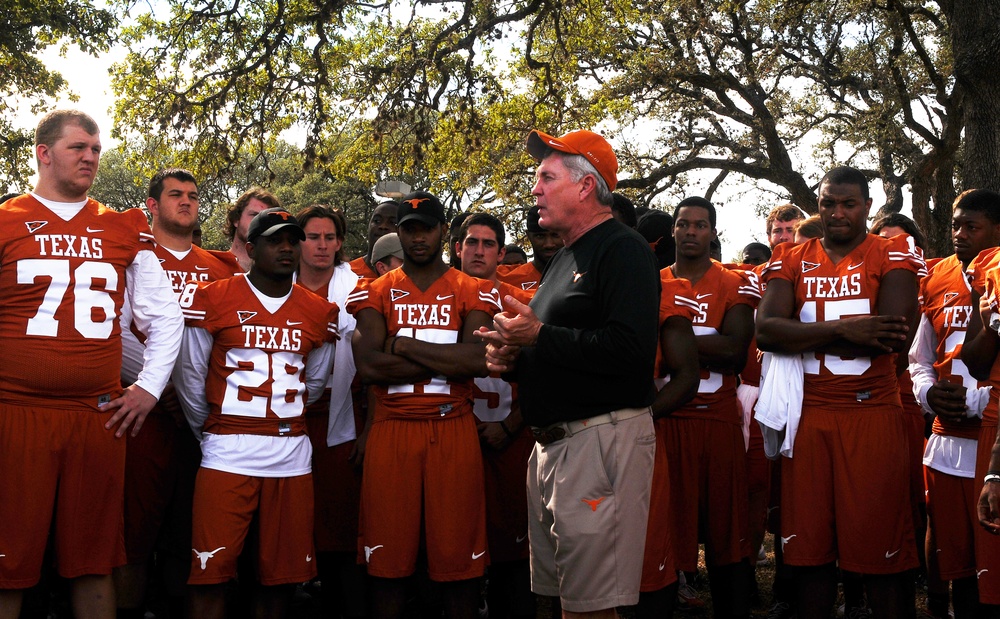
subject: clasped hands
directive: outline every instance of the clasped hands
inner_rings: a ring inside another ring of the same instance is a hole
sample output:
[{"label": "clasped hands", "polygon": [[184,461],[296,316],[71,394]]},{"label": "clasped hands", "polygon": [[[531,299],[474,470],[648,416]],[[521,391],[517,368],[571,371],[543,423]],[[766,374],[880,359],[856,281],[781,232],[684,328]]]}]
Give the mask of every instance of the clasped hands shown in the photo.
[{"label": "clasped hands", "polygon": [[482,327],[474,333],[487,344],[486,360],[489,371],[495,373],[502,373],[514,370],[521,347],[536,345],[542,324],[529,306],[508,295],[503,298],[505,310],[495,315],[493,319],[493,330]]}]

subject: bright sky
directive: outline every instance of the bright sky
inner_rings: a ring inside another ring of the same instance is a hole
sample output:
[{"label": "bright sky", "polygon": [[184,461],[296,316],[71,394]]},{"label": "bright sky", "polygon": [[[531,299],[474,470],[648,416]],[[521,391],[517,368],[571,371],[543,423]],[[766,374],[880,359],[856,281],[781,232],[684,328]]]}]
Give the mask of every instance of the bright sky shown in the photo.
[{"label": "bright sky", "polygon": [[[70,91],[79,96],[79,101],[74,103],[65,98],[59,101],[60,105],[79,108],[94,117],[101,128],[102,146],[106,150],[117,145],[109,133],[112,126],[111,111],[113,99],[108,71],[112,63],[124,58],[124,51],[118,48],[96,59],[73,49],[63,59],[54,47],[42,54],[42,59],[48,66],[61,72],[68,82]],[[723,261],[734,260],[742,248],[750,241],[766,242],[764,219],[755,214],[757,202],[763,202],[766,208],[782,203],[774,194],[757,190],[748,184],[740,183],[738,176],[731,175],[713,198],[718,208],[718,231],[723,240]],[[702,181],[693,180],[687,195],[702,195],[712,177],[708,176]],[[873,182],[871,189],[874,199],[873,212],[885,201],[879,184]],[[37,120],[28,112],[21,117],[20,124],[30,128]],[[903,212],[909,216],[908,196]],[[666,204],[659,204],[659,208],[665,208]]]}]

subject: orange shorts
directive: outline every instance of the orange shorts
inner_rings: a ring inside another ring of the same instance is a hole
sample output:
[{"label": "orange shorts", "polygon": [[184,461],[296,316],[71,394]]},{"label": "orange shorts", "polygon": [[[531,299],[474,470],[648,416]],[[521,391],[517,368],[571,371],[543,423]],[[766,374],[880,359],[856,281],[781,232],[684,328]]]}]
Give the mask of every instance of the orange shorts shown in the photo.
[{"label": "orange shorts", "polygon": [[[322,415],[308,412],[315,404],[307,409],[306,420],[307,429],[313,449],[312,471],[315,499],[315,510],[314,525],[316,549],[320,552],[357,552],[358,522],[361,486],[361,470],[348,459],[355,446],[354,440],[331,447],[326,446],[328,410],[324,410]],[[324,404],[328,408],[329,400],[323,399]]]},{"label": "orange shorts", "polygon": [[500,451],[484,445],[482,449],[484,470],[484,485],[487,514],[487,536],[491,563],[499,563],[529,559],[527,495],[526,482],[528,460],[534,448],[535,443],[530,427],[525,425],[510,444]]},{"label": "orange shorts", "polygon": [[[984,604],[1000,605],[1000,536],[991,534],[978,524],[977,516],[975,530],[975,554],[980,602]],[[989,467],[990,456],[997,437],[997,425],[982,425],[978,441],[975,481],[975,495],[977,503],[982,488],[983,480]]]},{"label": "orange shorts", "polygon": [[[124,506],[125,524],[125,545],[128,564],[144,563],[152,554],[168,508],[179,492],[192,493],[193,487],[190,482],[200,463],[200,447],[189,427],[178,427],[172,416],[156,409],[147,417],[138,436],[126,435],[125,498]],[[190,539],[183,542],[186,552],[190,545]],[[190,495],[183,501],[190,503]]]},{"label": "orange shorts", "polygon": [[0,589],[25,589],[39,582],[47,539],[53,530],[58,573],[65,578],[110,574],[113,568],[125,564],[122,502],[126,441],[114,438],[113,431],[103,429],[111,413],[30,408],[0,403],[0,555]]},{"label": "orange shorts", "polygon": [[956,477],[925,466],[926,484],[928,489],[927,506],[929,536],[933,537],[939,575],[942,580],[947,581],[975,576],[975,571],[974,530],[979,527],[976,505],[981,484],[977,484],[975,479]]},{"label": "orange shorts", "polygon": [[823,565],[838,560],[841,569],[866,574],[892,574],[918,566],[913,528],[908,455],[904,415],[897,406],[876,406],[861,408],[855,406],[846,411],[812,408],[803,411],[794,446],[794,458],[782,458],[781,539],[785,562],[790,565]]},{"label": "orange shorts", "polygon": [[226,583],[236,575],[237,559],[241,553],[254,515],[258,516],[259,531],[257,564],[260,584],[267,586],[305,582],[316,576],[315,550],[313,544],[313,490],[311,474],[282,478],[255,477],[202,468],[197,475],[194,498],[191,573],[188,584],[199,585]]},{"label": "orange shorts", "polygon": [[674,533],[673,516],[669,508],[669,483],[667,451],[663,430],[655,423],[656,438],[650,498],[650,503],[640,588],[640,592],[654,592],[672,584],[678,580],[672,537]]},{"label": "orange shorts", "polygon": [[[907,442],[909,449],[907,460],[909,466],[910,476],[911,497],[915,507],[926,502],[926,489],[923,472],[923,456],[925,445],[925,430],[926,424],[922,408],[916,401],[912,391],[900,394],[903,408]],[[919,510],[914,517],[919,517]]]},{"label": "orange shorts", "polygon": [[693,572],[697,567],[699,541],[704,542],[706,561],[713,565],[724,565],[736,563],[749,556],[750,548],[748,521],[748,491],[745,447],[741,426],[715,420],[667,417],[656,421],[657,436],[662,434],[668,460],[670,525],[674,527],[674,550],[677,562],[676,569]]},{"label": "orange shorts", "polygon": [[360,561],[366,561],[369,575],[385,578],[407,577],[414,572],[420,546],[426,548],[429,577],[436,581],[465,580],[482,576],[488,561],[482,460],[475,417],[470,413],[442,419],[384,419],[373,423],[366,443],[358,548]]},{"label": "orange shorts", "polygon": [[751,418],[749,430],[749,444],[747,450],[747,476],[749,493],[768,495],[770,488],[771,477],[770,462],[764,454],[764,443],[760,426],[757,422],[754,414]]},{"label": "orange shorts", "polygon": [[766,516],[766,530],[776,536],[780,535],[781,527],[781,514],[780,510],[781,500],[781,466],[783,458],[768,461],[769,471],[769,489]]}]

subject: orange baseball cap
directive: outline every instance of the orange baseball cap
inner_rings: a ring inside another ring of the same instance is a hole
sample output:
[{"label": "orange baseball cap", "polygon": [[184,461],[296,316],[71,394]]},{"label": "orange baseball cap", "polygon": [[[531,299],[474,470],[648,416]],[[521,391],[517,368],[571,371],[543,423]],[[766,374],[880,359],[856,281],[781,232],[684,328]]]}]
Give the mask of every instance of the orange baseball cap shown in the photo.
[{"label": "orange baseball cap", "polygon": [[560,137],[554,137],[537,130],[532,130],[529,134],[526,145],[528,153],[539,162],[548,148],[565,153],[584,156],[596,169],[612,191],[616,188],[618,165],[617,159],[610,145],[602,136],[590,131],[582,130],[570,132]]}]

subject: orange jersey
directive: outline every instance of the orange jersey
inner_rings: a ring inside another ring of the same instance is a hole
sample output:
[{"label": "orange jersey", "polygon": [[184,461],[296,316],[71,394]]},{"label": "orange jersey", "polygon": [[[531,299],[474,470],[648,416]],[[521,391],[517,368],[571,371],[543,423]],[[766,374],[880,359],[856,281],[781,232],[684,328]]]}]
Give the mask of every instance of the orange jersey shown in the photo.
[{"label": "orange jersey", "polygon": [[361,256],[349,262],[349,266],[353,272],[363,279],[376,279],[380,276],[373,268],[369,267],[365,261],[365,256]]},{"label": "orange jersey", "polygon": [[536,291],[541,281],[542,275],[535,266],[533,261],[518,265],[513,265],[504,269],[505,265],[498,266],[497,276],[501,281],[524,290]]},{"label": "orange jersey", "polygon": [[[743,273],[727,270],[719,263],[713,262],[711,267],[692,288],[697,309],[692,319],[693,330],[696,336],[718,334],[728,311],[738,305],[746,305],[755,308],[759,299],[759,289]],[[712,372],[702,369],[698,395],[687,404],[673,413],[673,417],[711,418],[734,423],[740,422],[736,404],[736,375]],[[661,284],[676,278],[671,268],[667,267],[661,271]]]},{"label": "orange jersey", "polygon": [[[748,348],[748,354],[747,361],[740,375],[741,380],[745,383],[755,386],[759,386],[761,381],[762,367],[762,360],[754,335]],[[766,263],[753,268],[753,271],[759,290],[760,295],[762,298],[766,288],[761,277],[763,270],[766,266]]]},{"label": "orange jersey", "polygon": [[[474,412],[478,420],[486,422],[502,421],[510,414],[513,404],[517,399],[517,388],[516,383],[511,383],[503,379],[497,374],[491,374],[486,377],[475,377],[474,382]],[[525,304],[529,303],[534,291],[526,291],[501,281],[497,288],[501,301],[508,295]]]},{"label": "orange jersey", "polygon": [[120,372],[122,355],[120,319],[126,283],[126,270],[141,250],[153,248],[152,237],[144,213],[134,209],[119,214],[92,199],[69,221],[65,221],[28,193],[5,202],[0,209],[0,288],[3,300],[0,310],[0,334],[6,349],[0,368],[0,400],[15,405],[97,410],[99,402],[107,402],[121,393]]},{"label": "orange jersey", "polygon": [[[1000,247],[985,249],[975,258],[970,263],[966,272],[971,287],[976,294],[982,296],[986,293],[987,283],[987,274],[994,269],[1000,264]],[[988,299],[995,307],[996,299],[996,294],[990,294]],[[991,287],[991,290],[995,291],[995,287]]]},{"label": "orange jersey", "polygon": [[[923,258],[908,235],[900,235],[888,240],[869,234],[863,242],[837,264],[830,261],[819,239],[812,239],[800,245],[781,244],[777,246],[764,274],[765,282],[777,278],[791,282],[794,288],[796,317],[804,323],[841,319],[845,317],[878,315],[877,303],[882,278],[892,270],[903,269],[920,276],[924,268]],[[803,354],[804,378],[804,406],[819,406],[827,409],[839,402],[860,402],[867,406],[901,405],[893,355],[887,354],[871,357],[846,358],[828,354],[807,352]]]},{"label": "orange jersey", "polygon": [[[760,386],[762,366],[758,348],[757,348],[755,336],[749,345],[746,364],[740,374],[741,382],[757,387]],[[760,276],[766,266],[766,263],[757,266],[747,265],[738,265],[736,269],[747,273],[748,279],[759,287],[759,294],[762,298],[766,288]]]},{"label": "orange jersey", "polygon": [[272,436],[294,436],[305,433],[304,411],[306,399],[305,367],[309,352],[336,338],[339,307],[296,283],[279,309],[273,314],[261,303],[245,277],[233,277],[201,286],[189,285],[180,296],[187,326],[203,328],[214,337],[205,385],[209,413],[203,431],[213,434],[252,434]]},{"label": "orange jersey", "polygon": [[[1000,311],[1000,273],[998,269],[1000,265],[1000,248],[991,248],[982,252],[971,262],[967,271],[971,287],[982,296],[982,300],[988,303],[993,313]],[[990,401],[984,412],[982,423],[989,426],[996,426],[998,405],[1000,401],[1000,372],[1000,356],[994,362],[991,368],[988,383],[994,387],[990,393]]]},{"label": "orange jersey", "polygon": [[[937,263],[931,270],[928,276],[922,279],[920,287],[922,303],[921,311],[933,327],[937,342],[934,369],[940,381],[950,378],[960,381],[968,389],[976,388],[979,384],[969,373],[961,358],[961,349],[964,342],[970,317],[973,310],[971,291],[963,266],[956,256],[952,255]],[[968,419],[958,423],[936,416],[933,427],[933,433],[977,439],[979,434],[980,420]],[[996,416],[996,409],[988,406]]]},{"label": "orange jersey", "polygon": [[[349,298],[347,310],[354,315],[367,308],[374,309],[384,317],[388,335],[406,337],[441,344],[460,343],[465,321],[470,312],[478,310],[491,315],[500,310],[499,294],[491,282],[471,277],[455,269],[449,269],[425,291],[421,291],[401,269],[396,269],[375,280],[362,280]],[[472,380],[436,376],[422,383],[394,385],[373,385],[372,392],[375,397],[375,419],[403,416],[441,417],[453,412],[462,414],[470,411],[473,397]]]},{"label": "orange jersey", "polygon": [[[678,316],[691,321],[698,313],[700,309],[689,281],[682,278],[674,278],[671,274],[665,277],[664,272],[669,273],[669,269],[663,269],[661,273],[661,293],[659,309],[659,323],[661,327],[668,318]],[[666,369],[662,367],[663,357],[661,346],[657,346],[656,365],[656,377],[666,377]]]},{"label": "orange jersey", "polygon": [[172,290],[179,297],[186,284],[192,282],[205,283],[238,275],[244,272],[233,254],[229,252],[213,252],[194,245],[184,258],[179,260],[171,251],[158,245],[153,249],[170,282]]}]

